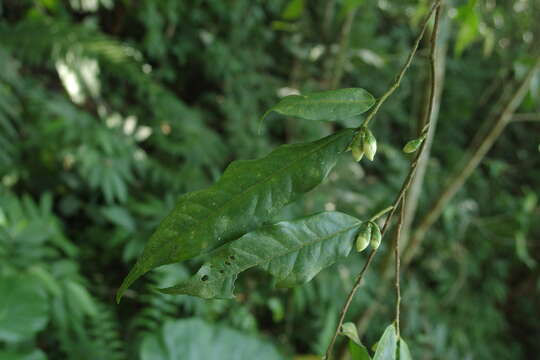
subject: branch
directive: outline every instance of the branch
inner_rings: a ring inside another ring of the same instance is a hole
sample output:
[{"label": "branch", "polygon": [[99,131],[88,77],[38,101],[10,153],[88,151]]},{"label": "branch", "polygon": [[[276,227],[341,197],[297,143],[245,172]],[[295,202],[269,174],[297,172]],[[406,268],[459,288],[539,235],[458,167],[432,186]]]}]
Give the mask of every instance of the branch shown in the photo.
[{"label": "branch", "polygon": [[[398,87],[406,71],[409,67],[420,42],[427,27],[430,17],[436,9],[439,15],[439,11],[441,0],[435,0],[430,11],[423,22],[421,31],[418,36],[406,62],[400,71],[394,83],[390,88],[377,102],[374,108],[363,123],[363,125],[367,125],[377,112],[380,107],[384,102]],[[334,345],[354,296],[361,285],[363,278],[375,255],[378,249],[372,249],[367,258],[366,262],[358,275],[353,287],[347,297],[344,305],[341,311],[338,323],[331,341],[326,352],[325,359],[330,360],[332,355]],[[387,231],[391,220],[398,206],[401,202],[406,192],[410,185],[415,172],[419,157],[422,153],[425,146],[425,142],[423,142],[413,161],[409,172],[386,219],[381,232],[383,237]],[[430,124],[429,120],[423,130],[423,133],[427,133]],[[433,105],[433,99],[431,99],[429,104]],[[438,20],[434,23],[438,26]]]},{"label": "branch", "polygon": [[[448,41],[448,28],[449,24],[447,17],[441,15],[441,20],[440,28],[441,34],[438,38],[436,58],[437,59],[435,75],[437,86],[435,90],[433,107],[430,120],[431,125],[425,140],[426,143],[425,148],[419,160],[417,171],[410,188],[407,193],[405,212],[405,217],[403,222],[402,239],[401,249],[405,246],[409,238],[410,230],[417,208],[423,185],[424,178],[429,161],[433,141],[438,121],[442,92],[445,77],[447,45]],[[428,107],[430,95],[429,79],[429,75],[426,80],[424,108],[421,114],[420,129],[426,124],[426,114],[429,110]]]},{"label": "branch", "polygon": [[[430,58],[429,56],[430,69],[429,101],[424,116],[423,122],[425,125],[420,136],[427,136],[430,132],[433,116],[435,97],[435,93],[437,84],[436,71],[436,52],[438,32],[440,23],[441,7],[439,6],[436,11],[435,20],[430,41]],[[395,250],[395,278],[396,298],[395,317],[396,331],[398,339],[400,335],[400,306],[401,302],[400,285],[400,238],[405,216],[407,186],[403,192],[403,197],[401,201],[401,210],[397,227],[394,246]],[[424,157],[425,151],[427,150],[426,141],[424,141],[422,147],[411,165],[411,181],[415,176],[416,171],[418,168],[419,160]]]},{"label": "branch", "polygon": [[540,122],[540,113],[523,113],[521,114],[517,114],[513,115],[512,120],[514,122]]}]

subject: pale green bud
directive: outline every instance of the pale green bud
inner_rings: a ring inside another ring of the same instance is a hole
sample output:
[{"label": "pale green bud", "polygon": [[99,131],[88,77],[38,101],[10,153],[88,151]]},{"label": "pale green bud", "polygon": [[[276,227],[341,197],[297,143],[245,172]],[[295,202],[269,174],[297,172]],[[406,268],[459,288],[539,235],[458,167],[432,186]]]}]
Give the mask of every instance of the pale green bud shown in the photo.
[{"label": "pale green bud", "polygon": [[370,244],[373,249],[377,249],[380,245],[381,244],[382,236],[379,226],[375,223],[374,222],[370,222],[372,228],[371,235]]},{"label": "pale green bud", "polygon": [[363,224],[362,225],[358,234],[357,233],[356,241],[355,245],[358,252],[361,252],[366,249],[369,245],[371,240],[372,234],[372,223],[368,222]]},{"label": "pale green bud", "polygon": [[377,150],[377,143],[376,139],[372,133],[367,127],[363,127],[361,131],[364,134],[363,139],[363,149],[366,156],[370,161],[373,161],[375,154]]},{"label": "pale green bud", "polygon": [[407,142],[405,146],[403,148],[403,152],[406,153],[412,153],[418,150],[424,140],[424,136],[420,138],[414,139]]},{"label": "pale green bud", "polygon": [[363,145],[363,134],[361,131],[356,134],[351,143],[350,148],[352,152],[353,157],[357,162],[361,160],[364,154]]}]

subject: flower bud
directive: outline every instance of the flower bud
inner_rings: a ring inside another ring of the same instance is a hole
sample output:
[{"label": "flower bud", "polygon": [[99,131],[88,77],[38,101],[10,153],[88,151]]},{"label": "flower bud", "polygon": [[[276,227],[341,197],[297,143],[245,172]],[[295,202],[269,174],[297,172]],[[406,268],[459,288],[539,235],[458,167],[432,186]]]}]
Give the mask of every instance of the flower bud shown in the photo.
[{"label": "flower bud", "polygon": [[361,160],[364,154],[363,145],[363,134],[361,131],[356,134],[351,143],[350,148],[352,152],[353,157],[357,162]]},{"label": "flower bud", "polygon": [[412,153],[418,150],[424,140],[424,136],[420,138],[414,139],[407,142],[405,146],[403,148],[403,152],[406,153]]},{"label": "flower bud", "polygon": [[373,161],[375,154],[377,150],[377,143],[376,139],[372,133],[367,127],[363,127],[361,131],[364,135],[363,136],[363,149],[366,156],[370,161]]},{"label": "flower bud", "polygon": [[372,222],[370,222],[372,228],[371,235],[370,244],[372,248],[376,250],[380,245],[381,244],[382,236],[380,229],[378,225]]},{"label": "flower bud", "polygon": [[360,230],[356,238],[356,242],[355,244],[357,252],[361,252],[367,248],[367,247],[370,243],[372,235],[372,226],[370,222],[368,222],[361,225]]}]

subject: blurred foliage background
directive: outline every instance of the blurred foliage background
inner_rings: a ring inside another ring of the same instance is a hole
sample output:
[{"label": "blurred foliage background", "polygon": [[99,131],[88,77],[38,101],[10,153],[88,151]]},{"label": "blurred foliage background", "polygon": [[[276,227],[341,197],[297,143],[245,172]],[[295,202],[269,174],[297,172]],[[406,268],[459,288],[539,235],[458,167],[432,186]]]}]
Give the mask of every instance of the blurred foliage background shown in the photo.
[{"label": "blurred foliage background", "polygon": [[[386,90],[409,52],[420,21],[429,8],[429,1],[344,0],[2,0],[0,10],[0,360],[79,359],[311,359],[324,352],[336,324],[337,315],[365,256],[352,254],[346,262],[327,269],[305,286],[287,290],[273,288],[264,272],[250,271],[239,279],[236,301],[207,301],[186,296],[166,296],[151,290],[172,284],[196,271],[199,260],[162,267],[138,282],[118,307],[113,302],[114,293],[154,229],[182,193],[206,187],[217,179],[229,161],[259,157],[280,144],[312,140],[332,132],[329,124],[270,117],[258,135],[258,118],[282,96],[298,91],[310,91],[342,87],[363,87],[378,97]],[[478,167],[451,198],[407,267],[403,281],[403,333],[416,359],[534,359],[540,351],[540,230],[538,197],[540,186],[540,76],[537,72],[526,84],[526,93]],[[442,91],[435,135],[412,229],[430,212],[448,182],[482,143],[538,56],[540,4],[537,0],[447,0],[440,41]],[[281,213],[281,219],[334,208],[365,219],[393,201],[409,165],[409,157],[401,153],[401,147],[419,132],[421,114],[426,97],[427,53],[424,40],[414,63],[396,94],[386,103],[372,128],[381,146],[375,162],[358,164],[345,155],[325,184]],[[373,344],[393,317],[392,279],[384,274],[392,252],[386,240],[347,318],[358,323],[363,340]],[[354,126],[360,119],[351,119],[334,127]],[[348,359],[340,342],[340,359]]]}]

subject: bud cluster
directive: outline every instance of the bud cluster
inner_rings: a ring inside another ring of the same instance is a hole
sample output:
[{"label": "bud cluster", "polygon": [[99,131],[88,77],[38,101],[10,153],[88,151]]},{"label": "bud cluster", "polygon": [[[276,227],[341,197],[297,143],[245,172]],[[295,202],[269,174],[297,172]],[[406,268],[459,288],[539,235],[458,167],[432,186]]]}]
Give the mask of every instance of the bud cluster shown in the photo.
[{"label": "bud cluster", "polygon": [[379,226],[373,221],[369,221],[362,224],[356,238],[356,242],[355,244],[357,252],[361,252],[364,250],[370,245],[374,250],[378,248],[381,244],[382,236]]},{"label": "bud cluster", "polygon": [[375,154],[377,150],[377,144],[376,139],[373,134],[366,126],[362,126],[358,132],[357,132],[352,141],[350,147],[353,157],[356,161],[360,161],[364,155],[371,161],[373,161]]}]

